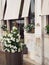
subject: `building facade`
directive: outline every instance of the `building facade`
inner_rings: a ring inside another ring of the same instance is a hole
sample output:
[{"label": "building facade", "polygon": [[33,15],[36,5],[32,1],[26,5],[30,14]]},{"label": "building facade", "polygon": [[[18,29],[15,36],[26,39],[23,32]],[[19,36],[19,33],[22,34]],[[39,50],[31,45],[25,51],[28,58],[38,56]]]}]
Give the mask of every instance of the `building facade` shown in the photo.
[{"label": "building facade", "polygon": [[[24,41],[28,49],[28,57],[33,61],[35,61],[37,64],[36,65],[40,64],[39,65],[44,65],[45,64],[45,65],[49,65],[49,35],[46,33],[45,26],[49,24],[49,7],[48,6],[49,4],[48,3],[49,3],[49,1],[48,0],[46,1],[46,0],[31,0],[32,3],[32,5],[31,5],[31,11],[32,11],[32,13],[34,13],[35,16],[34,20],[35,19],[34,22],[35,22],[35,30],[34,33],[27,33],[26,30],[24,29]],[[6,22],[7,22],[7,27],[9,31],[10,28],[9,20],[8,19],[10,19],[10,18],[13,19],[13,18],[15,19],[18,18],[18,14],[19,12],[18,13],[16,12],[16,13],[14,13],[14,14],[10,13],[10,11],[9,11],[9,14],[7,14],[8,11],[8,7],[6,12],[6,14],[4,19],[7,20]],[[1,7],[2,1],[0,0],[0,38],[3,34],[1,27],[4,24],[4,21],[2,19],[3,18],[3,13],[2,13],[4,8],[4,5],[5,5],[5,0],[3,0],[4,2],[3,5]],[[24,16],[24,20],[23,20],[24,21],[24,26],[26,26],[28,24],[28,17],[25,17],[28,16],[28,13],[26,14],[25,10],[23,11],[23,14],[22,17]],[[30,0],[28,0],[28,4],[29,4]],[[2,44],[0,44],[2,50]],[[17,15],[13,15],[17,13]],[[26,4],[24,5],[24,8]],[[28,6],[28,9],[29,9],[29,6]],[[10,17],[10,14],[11,14],[11,17]],[[16,18],[14,16],[16,16]],[[18,8],[19,11],[19,8]],[[20,1],[21,2],[21,0]],[[25,14],[24,13],[25,12]],[[20,6],[20,5],[19,5]],[[46,5],[46,6],[45,6]],[[9,9],[10,10],[10,9]],[[27,10],[27,9],[26,9]],[[16,10],[17,11],[17,10]],[[15,12],[15,11],[14,11]],[[26,14],[26,15],[25,14]],[[12,16],[13,16],[13,17]]]}]

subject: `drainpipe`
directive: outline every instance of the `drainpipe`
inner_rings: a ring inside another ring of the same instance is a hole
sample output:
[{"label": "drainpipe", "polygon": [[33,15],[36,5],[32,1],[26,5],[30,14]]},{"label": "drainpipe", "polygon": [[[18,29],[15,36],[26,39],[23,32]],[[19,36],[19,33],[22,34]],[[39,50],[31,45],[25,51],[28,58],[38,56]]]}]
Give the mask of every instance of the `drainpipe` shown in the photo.
[{"label": "drainpipe", "polygon": [[42,46],[42,65],[44,65],[44,23],[43,18],[45,17],[41,16],[42,22],[42,38],[41,36],[42,40],[41,38]]}]

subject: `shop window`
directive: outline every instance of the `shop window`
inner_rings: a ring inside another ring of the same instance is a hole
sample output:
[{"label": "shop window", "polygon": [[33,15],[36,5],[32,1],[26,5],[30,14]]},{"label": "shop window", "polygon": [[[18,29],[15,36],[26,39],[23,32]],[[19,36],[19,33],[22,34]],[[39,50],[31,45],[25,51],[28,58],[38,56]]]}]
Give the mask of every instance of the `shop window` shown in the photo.
[{"label": "shop window", "polygon": [[16,26],[19,30],[22,42],[24,42],[24,19],[20,19],[22,20],[9,20],[10,26],[10,32],[12,28],[14,26]]},{"label": "shop window", "polygon": [[27,21],[26,31],[29,33],[34,33],[35,31],[35,0],[31,0],[31,2],[29,12],[28,23]]},{"label": "shop window", "polygon": [[25,41],[24,40],[24,19],[20,19],[22,20],[17,20],[16,23],[18,24],[19,32],[20,30],[21,40]]}]

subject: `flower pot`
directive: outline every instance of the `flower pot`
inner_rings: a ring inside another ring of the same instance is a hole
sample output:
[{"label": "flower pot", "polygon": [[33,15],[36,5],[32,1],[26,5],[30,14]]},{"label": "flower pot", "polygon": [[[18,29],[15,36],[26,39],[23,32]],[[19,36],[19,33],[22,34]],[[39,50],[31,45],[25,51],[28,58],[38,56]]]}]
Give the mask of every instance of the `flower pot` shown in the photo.
[{"label": "flower pot", "polygon": [[34,33],[34,29],[30,29],[32,30],[26,31],[29,33]]},{"label": "flower pot", "polygon": [[1,51],[0,52],[0,65],[8,65],[6,63],[5,52]]},{"label": "flower pot", "polygon": [[23,57],[22,52],[11,53],[7,52],[6,53],[6,65],[22,65],[23,63]]},{"label": "flower pot", "polygon": [[32,29],[32,33],[34,33],[34,29]]}]

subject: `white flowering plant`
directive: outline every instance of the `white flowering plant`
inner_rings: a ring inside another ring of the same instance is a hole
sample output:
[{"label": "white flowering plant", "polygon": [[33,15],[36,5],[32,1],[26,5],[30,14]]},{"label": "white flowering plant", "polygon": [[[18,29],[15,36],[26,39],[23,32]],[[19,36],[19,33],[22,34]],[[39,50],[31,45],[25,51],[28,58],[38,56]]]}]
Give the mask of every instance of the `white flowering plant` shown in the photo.
[{"label": "white flowering plant", "polygon": [[14,53],[17,52],[21,52],[22,50],[22,43],[20,41],[20,36],[19,31],[15,26],[11,29],[13,30],[9,33],[9,32],[5,35],[3,37],[4,49],[5,51]]},{"label": "white flowering plant", "polygon": [[34,30],[35,28],[35,27],[33,23],[28,24],[26,27],[25,25],[25,29],[27,32],[31,32],[33,28]]}]

